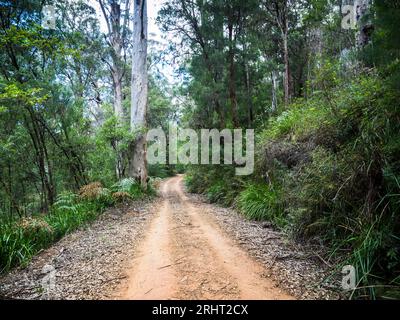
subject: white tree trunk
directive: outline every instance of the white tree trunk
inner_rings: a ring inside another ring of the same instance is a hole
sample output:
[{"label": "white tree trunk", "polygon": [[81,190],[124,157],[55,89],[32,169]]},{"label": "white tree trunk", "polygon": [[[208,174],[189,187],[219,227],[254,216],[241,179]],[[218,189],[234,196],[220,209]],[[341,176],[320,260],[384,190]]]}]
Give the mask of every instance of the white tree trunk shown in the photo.
[{"label": "white tree trunk", "polygon": [[287,28],[283,33],[283,39],[284,59],[285,72],[284,75],[284,99],[285,105],[288,105],[290,101],[290,75],[289,58],[288,43],[288,39]]},{"label": "white tree trunk", "polygon": [[[118,122],[117,126],[123,123],[124,119],[124,115],[122,105],[122,72],[117,71],[116,70],[112,72],[114,89],[114,113]],[[122,152],[117,152],[116,161],[116,165],[115,169],[116,171],[116,175],[118,180],[122,178],[124,174],[124,158]],[[115,147],[118,149],[119,141],[115,141]]]},{"label": "white tree trunk", "polygon": [[[124,24],[121,23],[121,6],[119,1],[113,0],[105,4],[103,0],[98,0],[99,4],[105,18],[108,30],[108,41],[112,49],[111,62],[109,65],[113,82],[114,102],[114,113],[119,125],[123,124],[125,120],[123,105],[123,96],[122,92],[123,86],[123,59],[122,55],[123,43],[123,36],[125,32],[127,15],[129,10],[129,0],[126,1],[125,6],[125,13]],[[116,159],[116,167],[115,167],[117,179],[121,179],[123,177],[125,169],[124,154],[118,151],[120,141],[116,141],[113,147],[117,150]]]},{"label": "white tree trunk", "polygon": [[277,91],[278,87],[276,71],[272,71],[271,73],[272,95],[272,100],[271,111],[274,112],[277,110],[278,103],[277,98]]},{"label": "white tree trunk", "polygon": [[144,129],[146,125],[147,102],[148,94],[147,54],[147,0],[134,0],[134,16],[133,39],[132,74],[131,99],[131,130],[135,132],[140,131],[132,144],[130,153],[129,170],[130,176],[138,180],[142,185],[146,185],[147,180],[146,157],[146,143]]},{"label": "white tree trunk", "polygon": [[[118,121],[122,122],[124,117],[122,105],[122,82],[121,78],[122,78],[121,72],[115,72],[115,74],[113,74],[114,88],[114,111],[116,118],[117,116]],[[121,80],[116,80],[119,79]]]}]

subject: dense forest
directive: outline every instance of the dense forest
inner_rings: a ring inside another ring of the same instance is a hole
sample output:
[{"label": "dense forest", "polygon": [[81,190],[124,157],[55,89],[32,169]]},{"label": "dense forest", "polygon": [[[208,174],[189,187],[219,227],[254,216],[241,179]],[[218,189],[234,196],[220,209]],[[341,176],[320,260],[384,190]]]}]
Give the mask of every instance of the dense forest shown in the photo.
[{"label": "dense forest", "polygon": [[[249,219],[265,221],[295,242],[315,246],[320,258],[335,273],[345,265],[353,265],[357,272],[357,288],[350,293],[351,298],[400,298],[400,2],[396,0],[164,0],[156,21],[164,36],[164,42],[148,40],[146,10],[141,1],[117,0],[78,1],[0,0],[0,270],[3,274],[18,265],[25,265],[34,254],[83,224],[94,219],[106,208],[127,200],[154,196],[154,180],[184,172],[187,191],[206,195],[208,201],[235,208]],[[255,129],[255,171],[249,176],[235,176],[235,167],[230,165],[145,164],[145,131],[152,128],[168,129],[172,125],[182,128]],[[43,27],[43,4],[54,6],[57,16],[54,28]],[[166,65],[173,69],[174,82],[166,72]]]}]

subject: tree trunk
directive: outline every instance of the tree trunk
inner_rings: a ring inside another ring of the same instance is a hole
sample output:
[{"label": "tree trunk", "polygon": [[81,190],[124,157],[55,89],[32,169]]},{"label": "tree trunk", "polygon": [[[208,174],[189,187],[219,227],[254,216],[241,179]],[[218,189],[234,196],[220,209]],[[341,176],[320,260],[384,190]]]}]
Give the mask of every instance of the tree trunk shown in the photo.
[{"label": "tree trunk", "polygon": [[52,168],[48,158],[46,146],[46,142],[44,138],[43,128],[37,120],[33,110],[29,107],[25,107],[29,114],[30,122],[26,116],[24,116],[25,125],[31,138],[32,144],[35,150],[36,158],[36,162],[41,182],[41,191],[42,199],[41,208],[43,212],[48,213],[50,206],[54,203],[55,197],[55,188],[51,170]]},{"label": "tree trunk", "polygon": [[[122,84],[123,72],[121,64],[122,64],[122,54],[121,56],[122,49],[121,26],[121,11],[120,4],[115,1],[111,2],[111,14],[110,18],[111,26],[111,42],[113,50],[112,69],[111,71],[113,80],[114,90],[114,113],[117,119],[117,126],[123,122],[124,117],[122,103]],[[123,175],[123,157],[122,153],[118,151],[118,140],[116,143],[117,152],[116,161],[116,173],[117,179],[121,179]]]},{"label": "tree trunk", "polygon": [[122,49],[121,21],[121,8],[119,3],[115,0],[110,1],[108,11],[102,0],[99,0],[99,4],[102,11],[107,24],[108,32],[108,42],[112,50],[111,55],[111,64],[108,63],[113,82],[114,100],[114,112],[118,118],[122,113],[122,99],[119,99],[118,87],[122,88],[122,75],[121,69],[122,59],[121,55]]},{"label": "tree trunk", "polygon": [[134,5],[133,49],[132,64],[131,109],[131,130],[136,132],[136,137],[131,145],[129,167],[129,174],[145,186],[147,182],[146,153],[146,141],[144,131],[146,124],[148,89],[147,58],[147,0],[135,0]]},{"label": "tree trunk", "polygon": [[121,13],[121,8],[119,3],[114,0],[111,4],[111,13],[110,17],[111,31],[111,35],[110,35],[113,52],[112,57],[112,73],[114,88],[114,111],[116,116],[118,120],[123,120],[122,95],[122,80],[123,76],[122,63],[122,46]]},{"label": "tree trunk", "polygon": [[272,71],[271,73],[271,77],[272,97],[271,107],[271,111],[274,112],[277,110],[278,103],[277,98],[277,80],[276,71]]},{"label": "tree trunk", "polygon": [[283,39],[284,60],[285,71],[284,78],[284,99],[285,105],[288,105],[290,101],[290,74],[289,63],[288,42],[288,41],[287,18],[286,20],[285,24],[285,28],[282,33]]},{"label": "tree trunk", "polygon": [[235,65],[234,60],[235,52],[234,54],[235,46],[233,35],[233,16],[232,18],[233,13],[232,12],[229,18],[228,28],[229,38],[229,53],[228,51],[229,59],[229,94],[231,106],[233,128],[239,128],[238,112],[235,80]]},{"label": "tree trunk", "polygon": [[248,128],[251,128],[254,120],[254,115],[252,97],[252,93],[250,81],[250,75],[249,66],[246,60],[245,59],[244,64],[245,84],[248,108]]},{"label": "tree trunk", "polygon": [[[114,100],[114,113],[117,119],[117,125],[122,124],[125,119],[124,114],[122,101],[123,101],[122,89],[123,87],[123,74],[124,76],[122,51],[123,45],[123,38],[125,31],[125,21],[127,18],[128,13],[127,11],[123,24],[121,21],[121,4],[116,0],[112,0],[110,3],[109,15],[108,15],[102,0],[100,0],[99,3],[107,23],[109,42],[112,50],[111,57],[112,62],[109,65],[113,82]],[[118,179],[122,178],[124,171],[124,156],[122,152],[117,152],[115,169],[117,178]],[[129,1],[127,1],[124,9],[129,12]],[[118,150],[118,142],[117,140],[114,147]]]},{"label": "tree trunk", "polygon": [[[122,75],[120,72],[116,72],[115,75],[113,73],[114,85],[114,113],[116,117],[117,121],[117,126],[122,125],[124,119],[122,105]],[[124,168],[123,153],[118,150],[119,141],[115,141],[115,148],[117,152],[116,161],[116,165],[115,167],[117,179],[121,179],[123,176]]]},{"label": "tree trunk", "polygon": [[114,70],[112,74],[113,79],[114,91],[114,113],[118,120],[118,121],[122,122],[122,121],[124,117],[122,105],[122,74],[121,70]]}]

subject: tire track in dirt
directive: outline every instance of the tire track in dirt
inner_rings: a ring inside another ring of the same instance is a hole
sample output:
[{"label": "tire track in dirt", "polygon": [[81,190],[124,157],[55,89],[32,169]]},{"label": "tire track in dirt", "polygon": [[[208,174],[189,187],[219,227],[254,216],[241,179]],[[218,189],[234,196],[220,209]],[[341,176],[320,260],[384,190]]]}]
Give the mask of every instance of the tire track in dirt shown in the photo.
[{"label": "tire track in dirt", "polygon": [[182,187],[182,176],[177,176],[164,181],[160,188],[161,194],[164,199],[143,240],[128,272],[128,279],[120,291],[118,298],[129,299],[293,299],[276,286],[273,282],[264,276],[264,267],[248,255],[246,251],[240,247],[208,216],[202,214],[202,208],[201,204],[194,205],[184,193]]}]

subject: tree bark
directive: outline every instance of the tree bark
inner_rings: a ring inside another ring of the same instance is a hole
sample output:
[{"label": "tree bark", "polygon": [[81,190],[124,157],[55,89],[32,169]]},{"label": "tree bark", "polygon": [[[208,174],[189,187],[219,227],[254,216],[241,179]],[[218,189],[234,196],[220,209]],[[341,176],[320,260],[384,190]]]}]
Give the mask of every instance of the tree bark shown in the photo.
[{"label": "tree bark", "polygon": [[[125,28],[127,28],[126,24],[129,14],[129,0],[126,1],[125,6],[125,15],[123,23],[121,20],[121,4],[116,0],[111,0],[108,14],[102,0],[99,1],[100,6],[107,24],[109,44],[112,48],[111,55],[111,62],[109,65],[113,83],[114,99],[114,113],[117,119],[117,125],[122,124],[125,119],[123,107],[123,97],[122,93],[124,72],[122,51],[124,42],[123,38],[126,32]],[[124,156],[121,152],[117,152],[116,161],[116,167],[115,167],[117,179],[123,178],[124,170]],[[115,148],[118,149],[118,140],[115,144]]]},{"label": "tree bark", "polygon": [[252,128],[253,123],[254,119],[254,114],[252,98],[252,93],[250,81],[250,75],[249,66],[246,60],[244,63],[245,83],[247,100],[248,108],[248,128]]},{"label": "tree bark", "polygon": [[285,68],[284,83],[284,100],[286,105],[288,105],[290,101],[290,69],[289,62],[288,41],[288,27],[287,22],[288,24],[287,17],[286,18],[284,22],[284,26],[282,32],[283,47],[284,53],[284,64]]},{"label": "tree bark", "polygon": [[235,56],[235,44],[233,32],[233,20],[234,22],[233,12],[230,12],[230,15],[228,19],[229,48],[228,57],[229,63],[229,93],[232,115],[232,123],[235,129],[239,127],[238,113],[235,79],[235,64],[234,60]]},{"label": "tree bark", "polygon": [[46,143],[43,131],[43,126],[38,122],[33,110],[29,107],[26,107],[30,120],[25,115],[24,118],[25,125],[31,138],[31,141],[34,148],[35,149],[36,161],[41,181],[42,199],[41,203],[42,211],[46,213],[49,211],[50,206],[54,203],[55,197],[55,188],[53,179],[52,174],[52,167],[49,160],[46,147]]},{"label": "tree bark", "polygon": [[279,29],[281,33],[283,55],[284,71],[283,88],[284,86],[284,102],[286,106],[290,103],[291,95],[291,82],[289,52],[288,44],[289,22],[289,11],[294,2],[290,0],[265,0],[264,3],[267,10],[272,16],[271,20]]},{"label": "tree bark", "polygon": [[134,5],[133,49],[132,64],[131,108],[131,130],[136,133],[136,137],[131,145],[129,167],[129,172],[130,176],[140,182],[144,187],[147,182],[146,153],[146,142],[144,130],[146,127],[146,121],[148,90],[147,57],[147,0],[135,0]]},{"label": "tree bark", "polygon": [[277,78],[276,71],[272,71],[271,74],[271,84],[272,90],[271,88],[272,93],[271,110],[273,112],[275,112],[277,109],[278,104],[277,95]]}]

